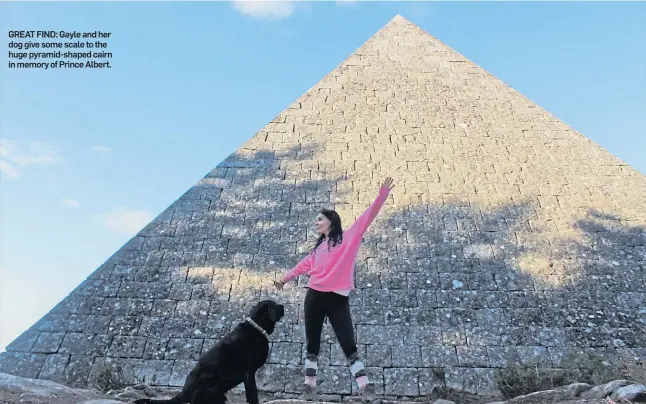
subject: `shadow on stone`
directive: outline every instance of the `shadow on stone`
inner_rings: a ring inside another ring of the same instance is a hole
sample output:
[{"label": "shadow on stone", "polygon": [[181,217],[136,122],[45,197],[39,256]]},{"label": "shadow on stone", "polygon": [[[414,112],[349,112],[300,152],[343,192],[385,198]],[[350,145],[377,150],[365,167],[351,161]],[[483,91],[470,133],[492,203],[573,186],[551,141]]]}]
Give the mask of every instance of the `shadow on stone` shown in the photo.
[{"label": "shadow on stone", "polygon": [[[460,202],[450,205],[410,206],[400,211],[391,212],[375,224],[366,240],[356,277],[363,303],[354,310],[360,344],[365,343],[369,366],[382,367],[386,394],[411,396],[426,395],[447,388],[487,394],[492,393],[497,373],[510,364],[539,364],[547,368],[560,368],[564,357],[585,353],[612,360],[620,355],[636,358],[645,358],[646,296],[643,281],[646,277],[643,266],[645,231],[643,226],[632,226],[616,217],[593,210],[572,224],[539,219],[533,202],[513,203],[489,210]],[[444,379],[427,370],[434,366],[444,367]]]}]

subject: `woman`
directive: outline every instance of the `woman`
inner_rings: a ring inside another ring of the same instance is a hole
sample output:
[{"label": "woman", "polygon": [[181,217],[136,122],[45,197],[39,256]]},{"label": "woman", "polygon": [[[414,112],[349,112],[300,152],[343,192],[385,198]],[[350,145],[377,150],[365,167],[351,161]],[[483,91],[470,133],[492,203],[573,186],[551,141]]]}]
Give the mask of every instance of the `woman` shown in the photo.
[{"label": "woman", "polygon": [[355,222],[347,231],[343,231],[339,215],[333,210],[324,209],[316,216],[315,227],[320,236],[313,250],[291,270],[286,273],[280,280],[273,283],[280,291],[286,283],[306,273],[310,278],[304,304],[305,330],[306,334],[305,391],[307,398],[313,399],[316,386],[317,359],[319,354],[322,328],[325,316],[329,319],[342,349],[350,364],[350,370],[363,396],[369,401],[375,400],[375,385],[368,380],[363,362],[359,359],[355,338],[349,303],[349,292],[354,289],[354,267],[363,236],[385,202],[393,186],[393,181],[389,176],[383,183],[375,201],[371,205]]}]

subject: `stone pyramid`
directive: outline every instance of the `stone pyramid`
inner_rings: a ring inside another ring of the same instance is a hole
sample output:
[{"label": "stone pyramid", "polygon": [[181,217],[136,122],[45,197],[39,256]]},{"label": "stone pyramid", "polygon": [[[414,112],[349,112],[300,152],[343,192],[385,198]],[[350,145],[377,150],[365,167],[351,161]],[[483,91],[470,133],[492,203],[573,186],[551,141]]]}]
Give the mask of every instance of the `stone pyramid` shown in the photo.
[{"label": "stone pyramid", "polygon": [[[82,386],[107,364],[119,367],[127,380],[163,385],[179,386],[197,357],[237,322],[254,302],[270,296],[287,304],[288,314],[272,338],[271,357],[260,374],[259,386],[264,391],[295,393],[301,391],[304,335],[302,304],[306,278],[278,293],[270,283],[300,260],[314,243],[313,218],[320,207],[337,208],[346,228],[372,202],[384,177],[393,176],[397,185],[365,238],[356,269],[356,287],[350,298],[359,346],[379,393],[402,396],[424,396],[440,385],[484,394],[495,389],[496,372],[514,363],[559,367],[570,352],[587,352],[612,357],[622,354],[646,357],[646,178],[493,76],[402,17],[396,16],[355,52],[191,188],[121,248],[56,307],[9,345],[0,358],[0,371]],[[357,390],[330,326],[324,326],[319,382],[322,393],[350,394]]]}]

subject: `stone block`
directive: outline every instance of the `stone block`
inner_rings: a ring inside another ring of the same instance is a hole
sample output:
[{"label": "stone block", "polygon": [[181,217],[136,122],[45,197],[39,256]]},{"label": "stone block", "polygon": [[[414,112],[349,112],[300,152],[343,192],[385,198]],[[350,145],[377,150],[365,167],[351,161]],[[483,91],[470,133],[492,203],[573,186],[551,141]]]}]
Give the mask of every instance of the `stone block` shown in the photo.
[{"label": "stone block", "polygon": [[140,328],[142,321],[147,318],[145,317],[142,318],[130,316],[112,316],[109,324],[108,333],[109,336],[120,335],[127,335],[132,336],[137,334]]},{"label": "stone block", "polygon": [[392,356],[392,347],[388,345],[366,345],[366,366],[375,367],[391,367],[393,363]]},{"label": "stone block", "polygon": [[287,373],[285,365],[271,364],[266,364],[256,373],[256,382],[259,391],[274,392],[281,392],[285,391]]},{"label": "stone block", "polygon": [[21,334],[15,339],[7,345],[6,350],[8,352],[30,352],[31,348],[34,344],[40,333],[36,331],[27,330]]},{"label": "stone block", "polygon": [[33,326],[32,330],[44,332],[81,332],[84,330],[85,324],[88,319],[88,315],[60,314],[47,314],[42,318]]},{"label": "stone block", "polygon": [[177,302],[175,311],[174,316],[182,318],[187,317],[192,318],[196,320],[202,318],[206,318],[209,312],[210,300],[189,300],[187,301],[181,301]]},{"label": "stone block", "polygon": [[271,346],[270,355],[267,362],[271,364],[298,365],[301,361],[302,344],[298,343],[274,342]]},{"label": "stone block", "polygon": [[60,346],[65,335],[65,332],[41,332],[38,336],[31,349],[31,352],[38,353],[57,353]]},{"label": "stone block", "polygon": [[71,355],[60,381],[63,384],[70,387],[79,388],[87,388],[90,372],[94,362],[94,357]]},{"label": "stone block", "polygon": [[64,371],[68,364],[70,359],[70,355],[58,354],[52,354],[47,356],[38,376],[39,379],[43,379],[58,382],[63,380]]},{"label": "stone block", "polygon": [[422,366],[425,367],[445,367],[443,366],[453,367],[458,365],[458,358],[455,346],[438,345],[421,346]]},{"label": "stone block", "polygon": [[0,354],[0,371],[21,377],[30,378],[37,378],[40,371],[47,357],[47,354],[35,354],[20,352],[4,352]]},{"label": "stone block", "polygon": [[[204,343],[204,339],[190,338],[170,338],[165,347],[165,352],[164,359],[169,360],[173,360],[177,359],[182,360],[197,360],[202,352],[202,348]],[[146,343],[146,348],[149,346]]]},{"label": "stone block", "polygon": [[483,346],[457,346],[456,348],[458,359],[458,366],[463,367],[489,367],[489,362],[486,348]]},{"label": "stone block", "polygon": [[418,370],[414,368],[385,368],[383,371],[384,375],[385,395],[406,396],[419,396],[419,377]]},{"label": "stone block", "polygon": [[317,373],[317,383],[320,392],[324,394],[350,394],[352,386],[353,380],[352,376],[347,366],[319,366],[319,369]]},{"label": "stone block", "polygon": [[392,357],[392,365],[395,367],[420,367],[422,362],[421,355],[421,350],[419,346],[415,345],[396,345],[391,347]]},{"label": "stone block", "polygon": [[111,341],[108,336],[91,334],[89,333],[67,333],[62,342],[58,352],[62,354],[85,356],[101,356],[105,354]]},{"label": "stone block", "polygon": [[113,357],[136,358],[142,358],[144,351],[146,342],[146,338],[144,337],[126,336],[118,335],[115,336],[109,349],[107,355]]},{"label": "stone block", "polygon": [[187,376],[196,364],[198,362],[194,360],[175,360],[172,369],[169,380],[167,385],[180,387],[184,385]]},{"label": "stone block", "polygon": [[164,321],[164,335],[168,335],[169,337],[182,338],[187,338],[192,336],[194,328],[195,321],[191,318],[169,318]]},{"label": "stone block", "polygon": [[442,390],[444,386],[444,372],[442,368],[421,368],[418,370],[419,376],[419,394],[425,396],[430,395],[437,392]]},{"label": "stone block", "polygon": [[171,338],[165,337],[147,337],[147,338],[142,359],[151,359],[162,360],[165,358],[168,344]]}]

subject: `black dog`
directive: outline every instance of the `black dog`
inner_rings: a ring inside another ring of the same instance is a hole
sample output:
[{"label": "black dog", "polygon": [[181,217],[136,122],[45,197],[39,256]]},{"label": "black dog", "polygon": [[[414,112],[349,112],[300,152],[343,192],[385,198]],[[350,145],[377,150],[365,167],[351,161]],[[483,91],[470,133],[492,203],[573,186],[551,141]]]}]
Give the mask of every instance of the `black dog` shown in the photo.
[{"label": "black dog", "polygon": [[258,393],[256,383],[256,371],[265,364],[269,353],[269,335],[275,330],[275,325],[284,315],[284,306],[269,299],[258,303],[251,310],[246,320],[240,323],[209,350],[200,356],[196,365],[187,376],[182,392],[169,400],[143,399],[136,400],[133,404],[224,404],[226,400],[226,393],[240,383],[244,383],[247,402],[251,404],[259,404]]}]

